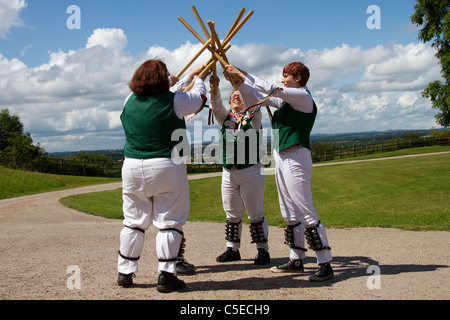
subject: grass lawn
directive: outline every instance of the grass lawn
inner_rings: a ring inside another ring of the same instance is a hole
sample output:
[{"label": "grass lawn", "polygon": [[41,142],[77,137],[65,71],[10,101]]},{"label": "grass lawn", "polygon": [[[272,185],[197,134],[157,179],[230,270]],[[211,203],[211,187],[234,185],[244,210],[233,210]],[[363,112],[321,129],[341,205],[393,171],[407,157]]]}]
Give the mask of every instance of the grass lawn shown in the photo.
[{"label": "grass lawn", "polygon": [[335,227],[344,228],[357,226],[362,227],[374,226],[379,227],[391,227],[412,230],[450,230],[450,154],[442,155],[379,161],[322,167],[314,171],[313,184],[313,195],[316,208],[325,224]]},{"label": "grass lawn", "polygon": [[20,196],[72,188],[96,184],[100,184],[121,181],[121,179],[98,177],[89,177],[73,176],[49,174],[10,169],[0,166],[0,199],[10,198]]},{"label": "grass lawn", "polygon": [[[368,227],[386,227],[410,230],[441,230],[450,231],[450,154],[440,154],[421,157],[397,159],[370,162],[314,167],[312,183],[314,205],[326,227],[339,228]],[[190,181],[191,207],[188,221],[206,221],[225,222],[225,217],[221,200],[221,177]],[[63,204],[80,211],[110,218],[122,219],[121,201],[121,189],[116,190],[72,196],[60,200]],[[265,208],[265,215],[270,225],[282,226],[286,224],[281,216],[275,179],[272,174],[266,177]],[[248,222],[246,217],[243,222]]]}]

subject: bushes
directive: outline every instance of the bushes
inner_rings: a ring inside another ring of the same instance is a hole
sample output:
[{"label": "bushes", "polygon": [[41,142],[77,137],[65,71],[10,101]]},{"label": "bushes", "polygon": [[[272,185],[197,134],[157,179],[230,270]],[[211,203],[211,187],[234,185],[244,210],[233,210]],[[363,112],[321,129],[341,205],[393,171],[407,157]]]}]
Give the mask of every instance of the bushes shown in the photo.
[{"label": "bushes", "polygon": [[44,173],[48,173],[65,175],[103,177],[120,177],[121,173],[122,162],[95,163],[84,161],[71,160],[60,158],[54,158],[43,156],[39,156],[34,158],[17,155],[13,155],[0,153],[0,165],[14,169],[19,169]]},{"label": "bushes", "polygon": [[[61,158],[50,157],[44,154],[37,154],[36,156],[21,153],[17,154],[12,154],[4,152],[0,152],[0,165],[10,168],[48,173],[79,176],[108,177],[121,178],[122,160],[114,161],[109,157],[95,153],[88,154],[82,151],[77,154],[78,155]],[[445,135],[440,135],[434,134],[432,130],[428,136],[422,136],[410,133],[400,137],[388,140],[384,142],[347,145],[341,142],[313,142],[311,150],[313,161],[314,163],[336,159],[340,159],[385,152],[418,147],[437,145],[450,145],[449,138]],[[200,173],[221,171],[222,167],[218,164],[187,164],[188,173]]]},{"label": "bushes", "polygon": [[355,144],[350,146],[343,146],[337,143],[327,142],[317,142],[312,144],[311,152],[312,154],[313,162],[317,162],[338,159],[353,157],[370,154],[379,153],[398,150],[419,147],[437,145],[450,145],[450,140],[448,137],[436,136],[420,136],[410,133],[398,138],[392,139],[384,142],[376,143]]}]

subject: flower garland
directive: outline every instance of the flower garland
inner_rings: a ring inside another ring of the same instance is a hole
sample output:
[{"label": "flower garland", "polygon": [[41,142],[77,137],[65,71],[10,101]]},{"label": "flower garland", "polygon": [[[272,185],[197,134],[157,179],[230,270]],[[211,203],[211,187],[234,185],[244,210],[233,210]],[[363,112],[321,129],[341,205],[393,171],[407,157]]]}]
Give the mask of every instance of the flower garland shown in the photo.
[{"label": "flower garland", "polygon": [[251,106],[244,109],[243,112],[236,114],[232,112],[229,113],[230,119],[224,122],[224,126],[228,129],[233,133],[239,132],[242,127],[245,127],[248,122],[253,118],[254,114],[260,110],[262,104],[269,100],[274,95],[277,90],[281,89],[277,87],[270,92],[268,96],[261,100],[257,103]]},{"label": "flower garland", "polygon": [[225,121],[224,125],[227,129],[231,129],[233,131],[231,132],[236,132],[240,131],[241,128],[246,126],[248,122],[250,122],[253,117],[255,113],[259,111],[260,107],[254,109],[252,113],[249,113],[244,110],[244,112],[240,113],[237,114],[231,111],[229,114],[230,118],[229,120]]}]

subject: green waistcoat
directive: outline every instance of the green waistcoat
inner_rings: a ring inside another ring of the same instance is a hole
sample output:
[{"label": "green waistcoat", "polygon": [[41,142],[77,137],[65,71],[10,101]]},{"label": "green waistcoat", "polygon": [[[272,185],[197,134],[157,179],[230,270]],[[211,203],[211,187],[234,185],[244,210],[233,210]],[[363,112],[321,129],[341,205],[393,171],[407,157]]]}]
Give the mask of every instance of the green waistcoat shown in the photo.
[{"label": "green waistcoat", "polygon": [[176,116],[173,103],[175,93],[168,91],[161,94],[150,96],[139,96],[133,93],[127,101],[120,117],[126,138],[124,153],[125,157],[139,159],[162,158],[170,158],[172,150],[175,146],[179,144],[179,140],[171,141],[172,133],[177,129],[184,129],[182,137],[183,142],[187,142],[186,131],[185,133],[186,126],[184,118],[180,119]]},{"label": "green waistcoat", "polygon": [[222,136],[221,143],[221,151],[222,155],[218,158],[223,160],[220,162],[224,168],[230,169],[234,166],[238,169],[243,169],[249,167],[258,163],[260,159],[259,152],[259,131],[252,128],[251,121],[254,114],[247,118],[244,125],[241,126],[240,130],[235,131],[234,113],[230,112],[224,122],[220,131]]},{"label": "green waistcoat", "polygon": [[313,127],[317,113],[317,107],[313,100],[314,106],[313,113],[305,113],[294,109],[291,105],[286,102],[283,103],[274,114],[272,124],[274,131],[274,135],[278,140],[278,151],[280,152],[289,147],[296,144],[299,144],[306,148],[310,149],[310,133]]}]

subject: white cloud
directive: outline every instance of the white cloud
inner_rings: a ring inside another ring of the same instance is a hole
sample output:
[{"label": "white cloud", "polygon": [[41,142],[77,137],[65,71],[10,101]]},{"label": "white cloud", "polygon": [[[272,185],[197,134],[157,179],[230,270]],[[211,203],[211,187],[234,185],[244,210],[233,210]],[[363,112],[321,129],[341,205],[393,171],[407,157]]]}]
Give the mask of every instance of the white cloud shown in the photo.
[{"label": "white cloud", "polygon": [[421,97],[420,91],[414,91],[380,92],[376,94],[368,93],[359,94],[355,96],[348,93],[343,93],[336,90],[324,90],[315,96],[319,109],[318,115],[313,133],[341,133],[345,132],[380,131],[395,129],[423,129],[435,127],[434,112],[430,107],[430,102]]},{"label": "white cloud", "polygon": [[[191,44],[188,40],[185,44],[180,45],[180,47],[175,49],[171,51],[163,47],[157,45],[150,47],[142,58],[142,60],[149,59],[160,59],[164,61],[168,68],[169,72],[175,75],[199,52],[202,47],[200,43],[195,44]],[[192,68],[207,62],[211,56],[211,53],[206,49],[199,57],[191,66],[188,71]]]},{"label": "white cloud", "polygon": [[429,82],[440,78],[440,67],[434,55],[436,51],[431,47],[424,44],[411,44],[406,46],[396,45],[388,48],[389,55],[380,59],[376,59],[366,66],[364,73],[359,82],[345,87],[345,89],[349,90],[369,92],[386,91],[420,90],[426,87]]},{"label": "white cloud", "polygon": [[[166,63],[170,72],[176,74],[202,46],[188,42],[173,50],[154,45],[137,57],[131,56],[123,50],[127,47],[127,37],[121,29],[96,29],[87,40],[86,47],[66,52],[49,52],[49,61],[34,68],[29,68],[18,59],[8,59],[0,54],[0,105],[2,109],[7,108],[13,114],[19,115],[26,131],[31,133],[34,141],[40,143],[48,151],[109,149],[123,147],[124,139],[119,117],[122,110],[124,98],[130,93],[127,85],[134,71],[145,59],[162,58]],[[227,55],[230,62],[243,69],[280,85],[282,67],[293,61],[303,61],[311,69],[311,77],[308,85],[320,110],[313,133],[328,133],[398,129],[421,129],[436,126],[430,102],[421,97],[421,92],[429,82],[440,78],[439,66],[432,47],[419,43],[404,45],[379,46],[368,49],[343,45],[331,49],[303,51],[295,48],[251,43],[241,46],[232,46]],[[222,97],[227,97],[232,89],[222,75],[222,67],[218,64],[217,69],[221,78]],[[207,112],[203,112],[194,119],[203,121],[203,128],[207,129]],[[192,67],[209,60],[210,53],[206,52]],[[263,114],[265,128],[269,127],[265,110]],[[188,127],[193,127],[193,121],[189,121]]]},{"label": "white cloud", "polygon": [[[18,59],[8,59],[0,54],[0,108],[8,108],[11,113],[19,115],[26,131],[31,133],[35,142],[39,142],[47,150],[62,149],[91,149],[90,141],[85,138],[95,132],[112,130],[121,131],[120,122],[116,119],[122,108],[124,99],[128,93],[127,84],[137,64],[136,59],[123,52],[126,38],[122,30],[115,30],[109,29],[103,30],[97,29],[89,39],[87,47],[67,52],[49,52],[49,62],[34,68],[29,68]],[[75,144],[71,143],[65,146],[60,144],[62,134],[68,134],[79,137]],[[53,136],[58,136],[57,141],[49,142],[54,140]]]},{"label": "white cloud", "polygon": [[95,30],[94,30],[92,35],[87,40],[86,48],[91,48],[97,45],[101,46],[108,49],[122,50],[126,47],[128,42],[126,36],[123,31],[124,30],[112,28],[100,28]]},{"label": "white cloud", "polygon": [[27,3],[23,0],[0,0],[0,38],[5,39],[9,33],[11,28],[17,26],[22,26],[23,22],[19,16],[21,11],[27,7]]}]

